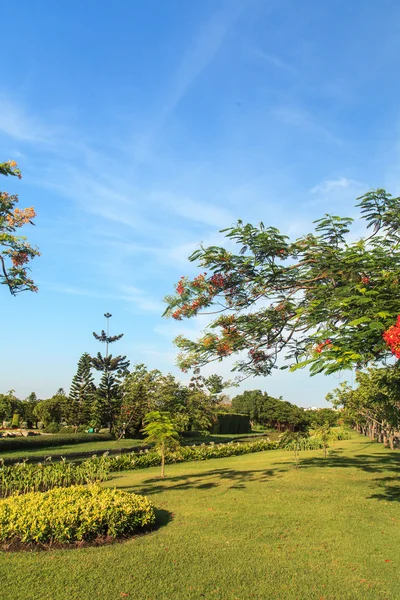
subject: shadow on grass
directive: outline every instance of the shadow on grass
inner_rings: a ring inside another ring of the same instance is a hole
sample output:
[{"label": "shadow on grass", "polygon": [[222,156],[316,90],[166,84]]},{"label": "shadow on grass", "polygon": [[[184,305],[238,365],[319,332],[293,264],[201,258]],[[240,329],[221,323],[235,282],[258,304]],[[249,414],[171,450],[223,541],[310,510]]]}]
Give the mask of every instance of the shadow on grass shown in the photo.
[{"label": "shadow on grass", "polygon": [[168,477],[168,471],[167,476],[163,479],[156,477],[144,480],[141,484],[129,486],[118,486],[119,489],[124,489],[146,495],[156,494],[164,491],[175,490],[186,490],[190,489],[205,490],[215,488],[227,482],[232,484],[228,485],[228,489],[244,489],[248,482],[256,481],[260,483],[268,481],[279,473],[286,469],[267,469],[239,471],[231,469],[216,469],[211,471]]},{"label": "shadow on grass", "polygon": [[381,491],[373,494],[367,498],[371,499],[375,499],[393,502],[393,501],[400,502],[400,485],[398,477],[390,477],[378,478],[374,480],[375,484]]},{"label": "shadow on grass", "polygon": [[326,459],[322,457],[305,458],[301,458],[300,468],[346,468],[359,469],[365,472],[371,473],[388,472],[392,471],[398,473],[400,469],[400,453],[392,452],[377,455],[359,454],[355,454],[351,456],[342,456],[341,451],[332,451]]},{"label": "shadow on grass", "polygon": [[166,510],[158,508],[154,508],[155,515],[156,517],[156,521],[155,526],[152,527],[152,531],[159,529],[169,524],[173,519],[173,514],[170,512]]},{"label": "shadow on grass", "polygon": [[[372,455],[355,453],[351,456],[341,456],[342,451],[338,449],[331,452],[326,459],[322,457],[302,458],[300,464],[300,469],[309,468],[341,468],[358,469],[366,473],[394,473],[385,477],[379,477],[372,480],[372,486],[381,490],[366,498],[388,501],[395,501],[400,502],[400,482],[399,478],[400,470],[400,453],[393,451],[376,455]],[[368,443],[362,450],[371,446]]]}]

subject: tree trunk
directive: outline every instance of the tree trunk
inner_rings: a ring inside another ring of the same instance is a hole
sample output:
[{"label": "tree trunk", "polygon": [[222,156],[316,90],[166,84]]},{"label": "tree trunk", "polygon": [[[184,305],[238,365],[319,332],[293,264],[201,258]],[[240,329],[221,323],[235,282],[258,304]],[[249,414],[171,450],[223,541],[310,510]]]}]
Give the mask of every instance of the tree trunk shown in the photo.
[{"label": "tree trunk", "polygon": [[161,477],[164,478],[165,476],[165,454],[164,447],[162,444],[161,449]]},{"label": "tree trunk", "polygon": [[391,450],[394,450],[394,437],[393,432],[390,432],[389,439],[389,445]]},{"label": "tree trunk", "polygon": [[388,445],[388,440],[387,431],[385,430],[384,429],[382,433],[383,435],[383,441],[384,447],[388,447],[389,443]]}]

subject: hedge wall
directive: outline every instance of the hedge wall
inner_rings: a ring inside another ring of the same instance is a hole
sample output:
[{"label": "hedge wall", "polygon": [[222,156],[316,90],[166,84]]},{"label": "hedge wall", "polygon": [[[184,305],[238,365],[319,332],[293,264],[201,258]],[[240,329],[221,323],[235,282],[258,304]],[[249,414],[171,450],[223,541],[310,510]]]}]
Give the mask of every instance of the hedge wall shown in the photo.
[{"label": "hedge wall", "polygon": [[41,435],[29,437],[0,438],[0,451],[8,451],[25,449],[30,448],[42,448],[66,445],[79,444],[87,442],[104,441],[115,439],[111,434],[95,434],[77,433],[75,434],[69,434]]},{"label": "hedge wall", "polygon": [[242,434],[249,433],[251,430],[250,419],[248,415],[239,414],[235,413],[217,413],[217,418],[218,420],[216,424],[214,433],[225,434]]}]

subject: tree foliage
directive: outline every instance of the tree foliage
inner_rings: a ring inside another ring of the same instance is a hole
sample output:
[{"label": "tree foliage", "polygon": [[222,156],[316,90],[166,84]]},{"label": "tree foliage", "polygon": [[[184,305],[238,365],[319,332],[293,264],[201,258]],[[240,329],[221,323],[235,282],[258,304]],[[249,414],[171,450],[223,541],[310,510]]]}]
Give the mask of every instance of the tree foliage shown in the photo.
[{"label": "tree foliage", "polygon": [[[17,208],[18,195],[0,191],[0,283],[7,286],[13,296],[23,291],[37,291],[37,287],[28,274],[29,269],[28,262],[40,254],[37,248],[30,246],[25,237],[15,234],[25,224],[34,224],[33,220],[36,215],[33,207],[22,209]],[[0,174],[2,175],[21,178],[21,173],[15,161],[0,163]]]},{"label": "tree foliage", "polygon": [[331,393],[327,395],[327,400],[331,402],[336,406],[342,406],[344,417],[348,423],[356,428],[359,432],[369,436],[371,440],[376,440],[384,443],[393,449],[395,433],[400,429],[400,367],[398,361],[396,364],[381,368],[370,368],[364,372],[360,371],[356,373],[356,384],[354,388],[349,386],[347,382],[343,383]]},{"label": "tree foliage", "polygon": [[[181,351],[179,363],[183,371],[236,353],[240,357],[233,368],[243,377],[251,375],[269,375],[274,368],[298,368],[309,366],[311,374],[322,373],[328,374],[343,369],[354,367],[360,368],[386,359],[391,354],[382,335],[394,322],[400,311],[398,288],[400,277],[400,198],[394,198],[384,190],[378,189],[359,198],[360,220],[370,232],[354,242],[353,219],[327,214],[316,221],[314,231],[292,241],[275,227],[255,226],[238,221],[237,225],[224,230],[229,248],[234,244],[239,248],[236,253],[224,247],[201,247],[188,258],[206,270],[193,279],[182,277],[176,286],[176,295],[166,297],[168,306],[164,314],[178,320],[191,318],[204,311],[213,316],[205,333],[196,341],[180,336],[175,340]],[[279,363],[278,358],[282,353],[288,364]]]},{"label": "tree foliage", "polygon": [[91,372],[92,360],[89,354],[85,351],[80,358],[78,363],[77,372],[72,381],[69,396],[69,400],[66,413],[67,421],[71,424],[77,427],[82,424],[88,424],[91,422],[96,390],[94,382],[94,378]]},{"label": "tree foliage", "polygon": [[164,470],[165,460],[165,454],[168,449],[175,448],[179,445],[179,435],[177,427],[168,412],[152,411],[147,414],[144,420],[145,424],[143,431],[147,443],[153,443],[161,456],[161,477],[165,476]]},{"label": "tree foliage", "polygon": [[277,399],[260,390],[254,390],[252,391],[245,391],[232,399],[232,409],[241,413],[248,414],[252,422],[256,424],[265,425],[275,428],[279,430],[285,429],[289,429],[293,431],[306,429],[308,422],[307,413],[301,408],[281,399]]},{"label": "tree foliage", "polygon": [[109,319],[112,315],[106,312],[105,316],[107,320],[107,334],[103,329],[99,335],[93,332],[93,336],[99,341],[106,344],[106,354],[103,355],[99,352],[96,357],[92,357],[91,361],[94,368],[102,374],[100,382],[93,405],[93,419],[98,426],[108,426],[111,432],[121,408],[122,398],[121,381],[121,377],[128,373],[129,361],[125,356],[113,356],[108,353],[108,345],[122,339],[123,333],[116,336],[110,336],[108,330],[108,323]]}]

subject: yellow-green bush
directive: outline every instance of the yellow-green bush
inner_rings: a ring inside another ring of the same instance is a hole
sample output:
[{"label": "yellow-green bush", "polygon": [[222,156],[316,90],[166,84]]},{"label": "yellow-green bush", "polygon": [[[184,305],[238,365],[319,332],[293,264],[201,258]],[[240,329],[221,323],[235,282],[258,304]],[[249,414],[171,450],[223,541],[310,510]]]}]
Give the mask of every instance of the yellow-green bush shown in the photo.
[{"label": "yellow-green bush", "polygon": [[57,488],[44,493],[36,492],[11,497],[0,501],[0,542],[16,540],[26,543],[32,542],[48,544],[56,542],[67,543],[84,540],[89,541],[101,536],[117,537],[132,534],[155,523],[154,508],[146,497],[110,488],[106,489],[93,485],[88,487],[74,486],[67,488]]}]

